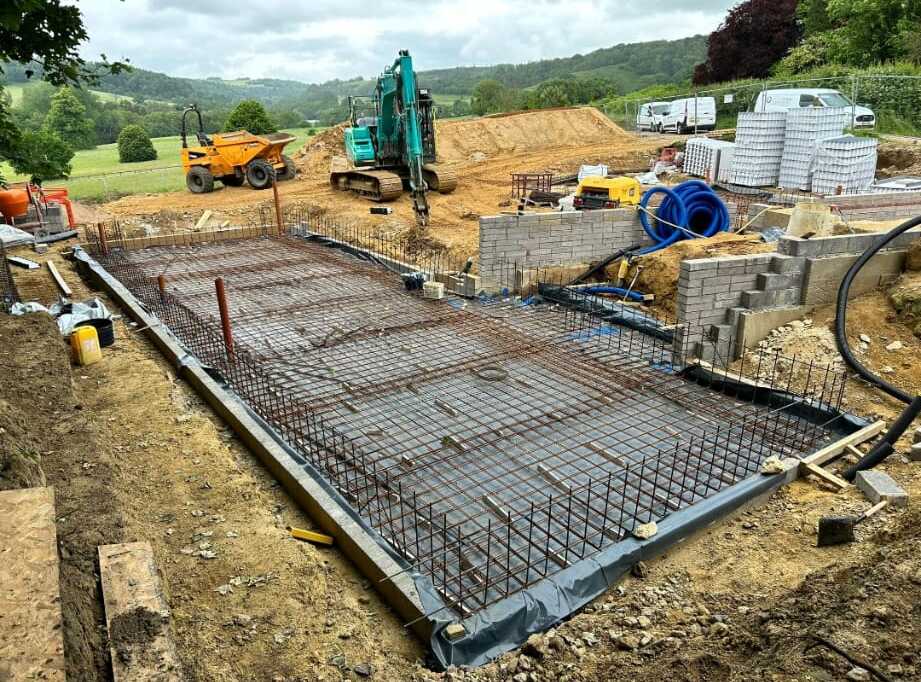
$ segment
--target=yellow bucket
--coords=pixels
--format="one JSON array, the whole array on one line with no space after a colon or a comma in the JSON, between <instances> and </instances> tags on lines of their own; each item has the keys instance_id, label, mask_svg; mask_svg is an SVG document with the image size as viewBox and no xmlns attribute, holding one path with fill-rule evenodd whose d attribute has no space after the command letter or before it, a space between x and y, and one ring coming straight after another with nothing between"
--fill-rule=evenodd
<instances>
[{"instance_id":1,"label":"yellow bucket","mask_svg":"<svg viewBox=\"0 0 921 682\"><path fill-rule=\"evenodd\" d=\"M75 328L70 337L72 353L76 363L80 365L89 365L102 360L102 354L97 331L93 326L80 326Z\"/></svg>"}]
</instances>

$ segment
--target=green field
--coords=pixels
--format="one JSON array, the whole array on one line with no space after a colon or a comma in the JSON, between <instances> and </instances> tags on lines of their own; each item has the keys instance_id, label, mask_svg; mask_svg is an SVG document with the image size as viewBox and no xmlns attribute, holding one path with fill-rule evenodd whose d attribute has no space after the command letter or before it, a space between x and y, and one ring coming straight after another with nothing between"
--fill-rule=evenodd
<instances>
[{"instance_id":1,"label":"green field","mask_svg":"<svg viewBox=\"0 0 921 682\"><path fill-rule=\"evenodd\" d=\"M92 201L105 201L129 194L142 193L156 193L185 189L185 181L180 164L180 136L152 138L159 157L153 161L134 163L119 163L117 144L101 145L94 149L78 151L73 158L71 179L46 182L48 186L68 188L71 198ZM307 138L307 127L285 130L297 138L285 148L289 155L302 146ZM29 178L15 175L7 164L0 164L0 175L11 181L21 181Z\"/></svg>"}]
</instances>

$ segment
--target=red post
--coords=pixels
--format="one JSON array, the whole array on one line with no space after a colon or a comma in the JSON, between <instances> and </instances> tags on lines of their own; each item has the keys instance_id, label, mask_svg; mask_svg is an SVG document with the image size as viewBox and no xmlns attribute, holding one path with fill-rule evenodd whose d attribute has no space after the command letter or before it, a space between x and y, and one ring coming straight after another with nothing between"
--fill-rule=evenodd
<instances>
[{"instance_id":1,"label":"red post","mask_svg":"<svg viewBox=\"0 0 921 682\"><path fill-rule=\"evenodd\" d=\"M229 357L233 361L234 351L234 346L225 290L223 279L219 277L215 281L216 292L225 346Z\"/></svg>"},{"instance_id":2,"label":"red post","mask_svg":"<svg viewBox=\"0 0 921 682\"><path fill-rule=\"evenodd\" d=\"M161 299L162 300L166 292L166 284L165 275L161 274L157 276L157 281Z\"/></svg>"},{"instance_id":3,"label":"red post","mask_svg":"<svg viewBox=\"0 0 921 682\"><path fill-rule=\"evenodd\" d=\"M273 174L272 185L275 211L278 236L280 236L284 233L283 224L281 213L279 196L277 184L278 179L277 176L278 175L277 170L273 169Z\"/></svg>"}]
</instances>

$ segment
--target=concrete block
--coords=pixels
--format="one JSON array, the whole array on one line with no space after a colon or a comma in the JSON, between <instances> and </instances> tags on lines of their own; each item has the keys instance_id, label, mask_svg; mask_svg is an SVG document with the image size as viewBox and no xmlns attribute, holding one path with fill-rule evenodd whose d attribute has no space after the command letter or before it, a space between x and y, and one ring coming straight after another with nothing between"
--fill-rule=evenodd
<instances>
[{"instance_id":1,"label":"concrete block","mask_svg":"<svg viewBox=\"0 0 921 682\"><path fill-rule=\"evenodd\" d=\"M743 306L753 309L793 305L800 303L800 290L795 288L785 289L767 291L746 291L741 294L741 302Z\"/></svg>"},{"instance_id":2,"label":"concrete block","mask_svg":"<svg viewBox=\"0 0 921 682\"><path fill-rule=\"evenodd\" d=\"M803 304L815 305L834 302L841 280L858 256L854 255L840 255L821 258L807 258L806 272L803 287ZM875 289L885 277L897 275L902 272L906 253L902 251L888 251L875 255L861 271L851 286L850 293L852 297Z\"/></svg>"},{"instance_id":3,"label":"concrete block","mask_svg":"<svg viewBox=\"0 0 921 682\"><path fill-rule=\"evenodd\" d=\"M898 485L894 479L886 473L878 470L867 470L858 472L855 481L857 488L874 504L884 500L888 500L891 507L904 507L908 505L908 493Z\"/></svg>"},{"instance_id":4,"label":"concrete block","mask_svg":"<svg viewBox=\"0 0 921 682\"><path fill-rule=\"evenodd\" d=\"M768 273L760 273L756 275L757 288L766 291L799 287L802 282L802 274L798 273L785 273L783 274L770 272Z\"/></svg>"},{"instance_id":5,"label":"concrete block","mask_svg":"<svg viewBox=\"0 0 921 682\"><path fill-rule=\"evenodd\" d=\"M740 313L738 327L739 346L747 348L753 348L761 341L767 337L771 330L775 329L793 320L801 319L811 313L811 308L800 305L772 308L756 311L748 310Z\"/></svg>"},{"instance_id":6,"label":"concrete block","mask_svg":"<svg viewBox=\"0 0 921 682\"><path fill-rule=\"evenodd\" d=\"M780 274L784 274L792 272L802 272L805 268L805 257L796 257L777 254L772 257L771 262L771 271Z\"/></svg>"}]
</instances>

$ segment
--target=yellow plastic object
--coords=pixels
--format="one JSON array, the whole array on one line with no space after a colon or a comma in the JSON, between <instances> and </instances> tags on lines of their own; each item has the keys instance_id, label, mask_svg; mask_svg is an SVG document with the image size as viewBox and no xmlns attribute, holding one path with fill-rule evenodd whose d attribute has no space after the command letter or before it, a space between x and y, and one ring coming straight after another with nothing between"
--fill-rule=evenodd
<instances>
[{"instance_id":1,"label":"yellow plastic object","mask_svg":"<svg viewBox=\"0 0 921 682\"><path fill-rule=\"evenodd\" d=\"M328 535L294 527L288 527L291 536L297 539L304 540L314 543L330 546L334 543L334 538Z\"/></svg>"},{"instance_id":2,"label":"yellow plastic object","mask_svg":"<svg viewBox=\"0 0 921 682\"><path fill-rule=\"evenodd\" d=\"M80 365L89 365L102 360L102 352L99 342L97 330L91 326L80 326L75 328L70 337L72 351L75 362Z\"/></svg>"},{"instance_id":3,"label":"yellow plastic object","mask_svg":"<svg viewBox=\"0 0 921 682\"><path fill-rule=\"evenodd\" d=\"M608 178L597 176L587 176L579 184L575 195L574 207L578 209L594 209L613 208L638 205L642 195L642 187L639 181L635 178L623 176L614 178Z\"/></svg>"}]
</instances>

